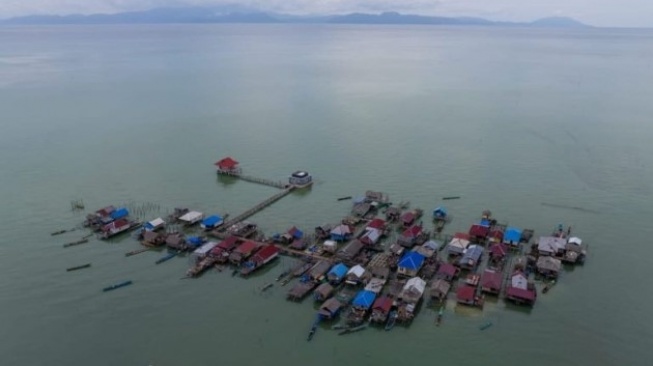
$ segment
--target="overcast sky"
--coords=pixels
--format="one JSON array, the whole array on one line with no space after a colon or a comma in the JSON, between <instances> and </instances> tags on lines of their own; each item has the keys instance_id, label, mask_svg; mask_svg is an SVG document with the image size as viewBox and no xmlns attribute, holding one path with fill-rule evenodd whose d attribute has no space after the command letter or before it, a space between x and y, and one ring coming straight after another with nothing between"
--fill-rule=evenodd
<instances>
[{"instance_id":1,"label":"overcast sky","mask_svg":"<svg viewBox=\"0 0 653 366\"><path fill-rule=\"evenodd\" d=\"M543 17L554 16L568 16L596 26L653 27L653 0L0 0L0 18L33 14L112 13L124 11L143 10L161 6L239 4L249 6L262 10L299 14L327 14L354 12L374 12L393 11L416 14L450 16L469 16L482 17L494 20L519 21L528 21Z\"/></svg>"}]
</instances>

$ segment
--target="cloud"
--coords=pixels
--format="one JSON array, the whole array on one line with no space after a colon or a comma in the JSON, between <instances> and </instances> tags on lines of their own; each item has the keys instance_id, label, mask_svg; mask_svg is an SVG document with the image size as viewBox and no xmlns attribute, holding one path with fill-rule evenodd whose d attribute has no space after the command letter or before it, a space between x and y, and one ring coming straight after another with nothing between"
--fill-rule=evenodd
<instances>
[{"instance_id":1,"label":"cloud","mask_svg":"<svg viewBox=\"0 0 653 366\"><path fill-rule=\"evenodd\" d=\"M613 26L653 26L653 0L622 0L618 2L611 0L421 0L0 0L0 17L7 17L34 14L109 13L143 10L159 7L176 6L207 6L233 4L254 9L295 14L331 14L357 12L377 13L387 11L429 15L486 17L494 20L525 21L548 16L569 16L591 24Z\"/></svg>"}]
</instances>

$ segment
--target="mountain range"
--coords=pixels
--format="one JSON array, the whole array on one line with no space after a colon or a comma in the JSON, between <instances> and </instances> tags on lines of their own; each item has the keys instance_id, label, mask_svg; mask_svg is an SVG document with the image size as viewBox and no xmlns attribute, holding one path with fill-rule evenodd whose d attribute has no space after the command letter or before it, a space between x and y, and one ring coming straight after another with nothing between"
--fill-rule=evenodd
<instances>
[{"instance_id":1,"label":"mountain range","mask_svg":"<svg viewBox=\"0 0 653 366\"><path fill-rule=\"evenodd\" d=\"M550 27L590 27L572 18L560 17L552 17L539 19L532 22L503 22L471 17L446 17L402 14L395 12L386 12L379 14L353 13L344 15L300 16L263 12L236 6L223 6L221 7L193 7L159 8L142 11L110 14L70 15L37 15L17 17L0 20L0 24L11 25L62 24L150 24L181 23L318 23L327 24L331 23L340 24L413 24L448 25L505 26Z\"/></svg>"}]
</instances>

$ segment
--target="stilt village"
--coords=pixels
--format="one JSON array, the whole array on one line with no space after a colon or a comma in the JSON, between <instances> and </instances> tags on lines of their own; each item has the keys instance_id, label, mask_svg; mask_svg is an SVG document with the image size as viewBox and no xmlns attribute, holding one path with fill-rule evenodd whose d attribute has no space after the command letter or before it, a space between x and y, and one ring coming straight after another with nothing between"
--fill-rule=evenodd
<instances>
[{"instance_id":1,"label":"stilt village","mask_svg":"<svg viewBox=\"0 0 653 366\"><path fill-rule=\"evenodd\" d=\"M233 216L225 213L203 213L190 208L178 208L164 217L151 217L142 222L136 219L128 207L107 206L87 215L82 227L91 231L79 240L64 244L65 248L86 243L94 235L104 241L131 233L140 243L142 248L124 254L130 256L148 252L159 252L158 258L152 263L158 265L179 256L190 257L190 265L183 278L196 278L208 271L226 272L235 277L246 277L266 266L271 266L280 255L295 257L294 266L284 269L257 291L266 291L275 286L283 289L289 302L316 302L316 315L307 324L307 340L312 340L318 329L332 329L342 335L374 327L390 331L395 325L409 326L422 307L431 307L436 313L434 325L443 326L447 300L455 300L456 306L482 309L486 300L505 301L517 306L532 307L555 285L565 268L584 264L589 246L562 224L551 223L552 230L536 237L533 229L511 226L494 217L490 210L479 212L478 219L470 223L467 232L445 233L452 216L443 203L462 198L458 196L440 197L434 200L428 211L412 206L406 201L394 204L384 192L368 191L358 196L333 197L339 201L348 201L345 217L311 228L299 228L289 223L287 231L265 235L249 218L294 191L312 189L313 177L306 171L293 172L285 183L243 174L239 162L228 156L215 163L218 175L278 188L278 192L255 206ZM102 288L106 292L132 285L132 281L128 280ZM91 268L91 262L68 268L69 272ZM82 200L70 203L73 210L84 210ZM493 325L488 321L478 329L484 330ZM50 233L56 236L72 229Z\"/></svg>"}]
</instances>

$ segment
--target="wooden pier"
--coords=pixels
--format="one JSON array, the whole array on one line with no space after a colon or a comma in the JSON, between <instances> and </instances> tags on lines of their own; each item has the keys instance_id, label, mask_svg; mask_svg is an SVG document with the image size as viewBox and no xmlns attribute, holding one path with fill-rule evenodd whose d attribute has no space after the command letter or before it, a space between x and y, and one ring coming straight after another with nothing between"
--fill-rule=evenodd
<instances>
[{"instance_id":1,"label":"wooden pier","mask_svg":"<svg viewBox=\"0 0 653 366\"><path fill-rule=\"evenodd\" d=\"M225 222L221 227L222 230L226 230L233 225L238 223L244 220L262 210L283 197L289 194L295 187L291 186L285 188L280 192L276 194L261 202L255 206Z\"/></svg>"},{"instance_id":2,"label":"wooden pier","mask_svg":"<svg viewBox=\"0 0 653 366\"><path fill-rule=\"evenodd\" d=\"M259 184L281 189L288 189L289 184L285 183L281 181L275 181L268 179L257 177L252 176L244 175L240 173L227 171L218 171L218 174L223 175L235 177L248 182Z\"/></svg>"}]
</instances>

